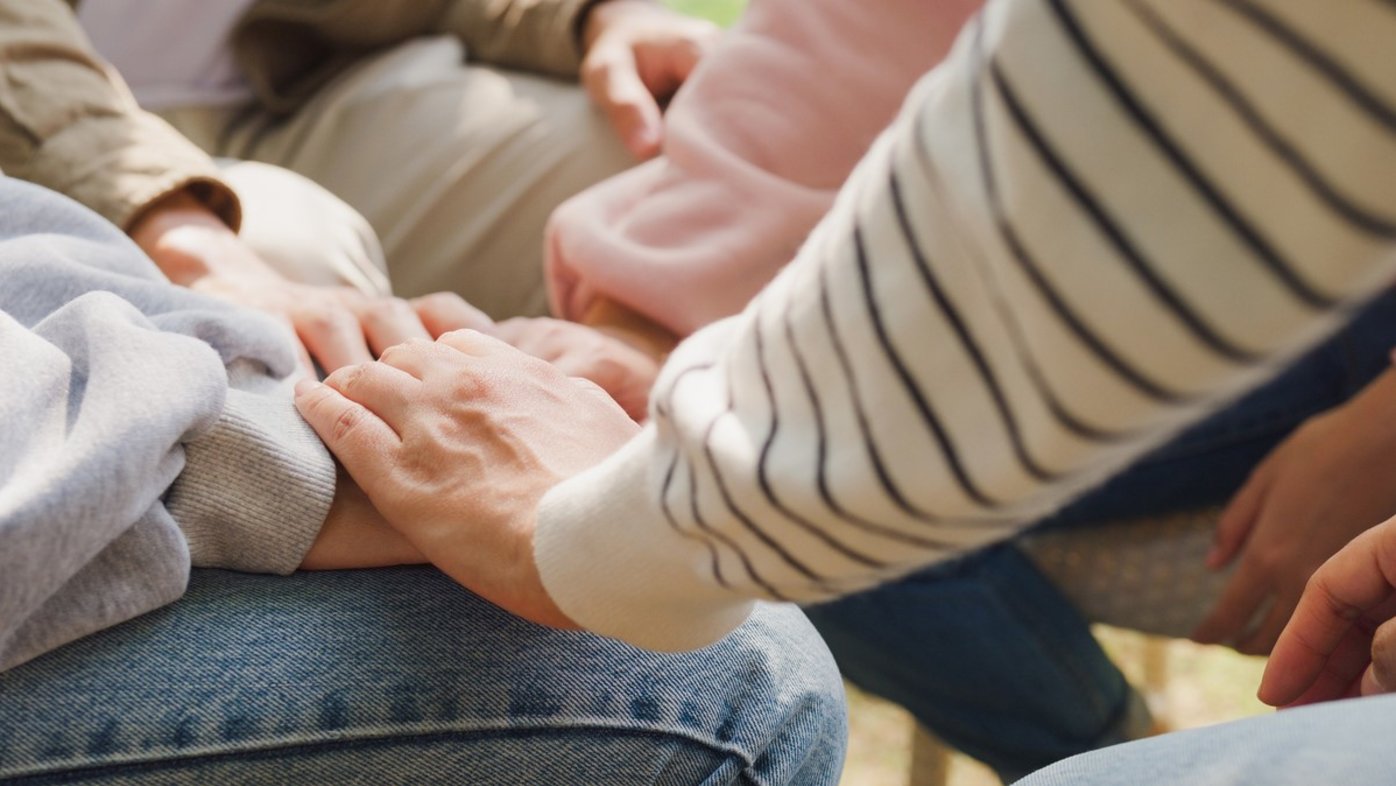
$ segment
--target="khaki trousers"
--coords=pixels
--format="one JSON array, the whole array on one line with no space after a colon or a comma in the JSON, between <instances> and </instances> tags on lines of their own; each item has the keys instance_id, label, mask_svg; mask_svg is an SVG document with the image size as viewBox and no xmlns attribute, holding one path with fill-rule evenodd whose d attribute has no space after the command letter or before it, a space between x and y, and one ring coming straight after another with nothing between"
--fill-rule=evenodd
<instances>
[{"instance_id":1,"label":"khaki trousers","mask_svg":"<svg viewBox=\"0 0 1396 786\"><path fill-rule=\"evenodd\" d=\"M441 290L455 291L494 317L546 313L542 263L544 226L554 207L570 196L634 163L600 114L577 86L541 77L465 64L462 45L452 37L421 38L367 59L325 87L294 116L276 118L251 107L190 107L162 113L177 129L215 156L278 165L316 182L350 206L319 204L327 195L263 168L229 165L229 180L245 201L248 242L300 280L347 284L374 291L379 284L373 271L378 242L364 237L366 224L380 241L394 291L408 297Z\"/></svg>"}]
</instances>

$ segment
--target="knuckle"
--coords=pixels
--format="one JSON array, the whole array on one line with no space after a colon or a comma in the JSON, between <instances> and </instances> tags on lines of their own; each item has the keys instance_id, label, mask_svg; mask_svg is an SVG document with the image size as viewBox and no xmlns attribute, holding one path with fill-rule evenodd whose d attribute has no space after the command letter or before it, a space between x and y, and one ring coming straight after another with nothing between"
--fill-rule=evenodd
<instances>
[{"instance_id":1,"label":"knuckle","mask_svg":"<svg viewBox=\"0 0 1396 786\"><path fill-rule=\"evenodd\" d=\"M1396 625L1388 623L1378 627L1374 634L1371 646L1371 654L1375 676L1383 685L1388 686L1396 685Z\"/></svg>"},{"instance_id":2,"label":"knuckle","mask_svg":"<svg viewBox=\"0 0 1396 786\"><path fill-rule=\"evenodd\" d=\"M364 411L359 405L350 405L336 417L332 432L334 441L342 441L355 433L363 421Z\"/></svg>"},{"instance_id":3,"label":"knuckle","mask_svg":"<svg viewBox=\"0 0 1396 786\"><path fill-rule=\"evenodd\" d=\"M348 396L357 385L364 372L364 366L347 366L336 370L326 378L325 383Z\"/></svg>"}]
</instances>

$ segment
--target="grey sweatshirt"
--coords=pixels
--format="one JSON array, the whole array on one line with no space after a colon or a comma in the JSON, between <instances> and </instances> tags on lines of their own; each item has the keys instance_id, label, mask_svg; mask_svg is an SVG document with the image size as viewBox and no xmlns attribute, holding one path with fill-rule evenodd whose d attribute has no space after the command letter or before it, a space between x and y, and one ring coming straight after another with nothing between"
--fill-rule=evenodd
<instances>
[{"instance_id":1,"label":"grey sweatshirt","mask_svg":"<svg viewBox=\"0 0 1396 786\"><path fill-rule=\"evenodd\" d=\"M63 644L173 601L183 593L191 565L285 574L295 569L317 534L333 497L335 477L332 459L292 406L289 387L295 363L289 336L276 323L173 286L121 232L78 204L32 185L0 176L0 343L5 357L0 376L0 671Z\"/></svg>"}]
</instances>

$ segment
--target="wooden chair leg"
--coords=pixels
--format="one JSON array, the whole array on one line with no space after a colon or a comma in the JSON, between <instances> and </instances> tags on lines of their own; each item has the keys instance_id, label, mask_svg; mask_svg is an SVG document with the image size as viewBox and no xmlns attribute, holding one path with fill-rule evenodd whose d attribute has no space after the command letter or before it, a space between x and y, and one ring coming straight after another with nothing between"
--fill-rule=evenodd
<instances>
[{"instance_id":1,"label":"wooden chair leg","mask_svg":"<svg viewBox=\"0 0 1396 786\"><path fill-rule=\"evenodd\" d=\"M909 786L947 786L951 754L946 745L918 723L913 722L912 757Z\"/></svg>"}]
</instances>

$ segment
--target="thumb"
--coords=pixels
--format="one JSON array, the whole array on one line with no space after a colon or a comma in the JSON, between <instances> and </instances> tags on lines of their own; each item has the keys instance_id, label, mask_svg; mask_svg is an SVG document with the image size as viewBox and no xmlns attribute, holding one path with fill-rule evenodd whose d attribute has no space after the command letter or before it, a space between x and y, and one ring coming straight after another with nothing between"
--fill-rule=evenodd
<instances>
[{"instance_id":1,"label":"thumb","mask_svg":"<svg viewBox=\"0 0 1396 786\"><path fill-rule=\"evenodd\" d=\"M628 150L639 159L648 159L659 153L662 136L662 114L657 102L640 77L633 51L623 46L601 48L597 46L584 64L582 79L589 94L604 113Z\"/></svg>"},{"instance_id":2,"label":"thumb","mask_svg":"<svg viewBox=\"0 0 1396 786\"><path fill-rule=\"evenodd\" d=\"M1377 628L1372 640L1371 649L1372 662L1362 676L1360 690L1362 696L1391 692L1396 683L1396 620L1389 620Z\"/></svg>"}]
</instances>

